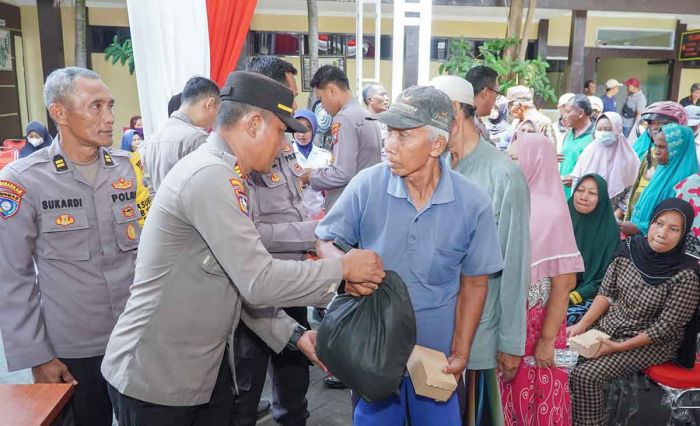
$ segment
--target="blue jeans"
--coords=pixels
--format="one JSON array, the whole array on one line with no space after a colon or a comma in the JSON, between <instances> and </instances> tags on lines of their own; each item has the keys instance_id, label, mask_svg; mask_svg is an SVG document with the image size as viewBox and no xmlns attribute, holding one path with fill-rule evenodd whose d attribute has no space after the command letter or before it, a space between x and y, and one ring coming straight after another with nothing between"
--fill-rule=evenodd
<instances>
[{"instance_id":1,"label":"blue jeans","mask_svg":"<svg viewBox=\"0 0 700 426\"><path fill-rule=\"evenodd\" d=\"M391 396L382 401L370 403L360 399L355 408L353 422L353 426L404 426L407 412L410 413L411 420L409 424L416 426L461 426L459 403L455 392L447 402L437 402L429 398L416 395L409 377L404 377L401 385L398 390L399 394Z\"/></svg>"}]
</instances>

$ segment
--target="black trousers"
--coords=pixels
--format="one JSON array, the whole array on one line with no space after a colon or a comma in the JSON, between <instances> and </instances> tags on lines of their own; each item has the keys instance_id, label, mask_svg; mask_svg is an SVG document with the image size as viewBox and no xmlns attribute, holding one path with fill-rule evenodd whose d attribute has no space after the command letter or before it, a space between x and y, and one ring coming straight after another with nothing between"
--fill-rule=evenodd
<instances>
[{"instance_id":1,"label":"black trousers","mask_svg":"<svg viewBox=\"0 0 700 426\"><path fill-rule=\"evenodd\" d=\"M113 418L112 406L107 391L107 384L100 371L103 356L75 359L60 358L78 383L74 388L72 399L62 413L60 422L64 424L74 424L78 426L111 426Z\"/></svg>"},{"instance_id":2,"label":"black trousers","mask_svg":"<svg viewBox=\"0 0 700 426\"><path fill-rule=\"evenodd\" d=\"M209 403L195 406L183 407L166 406L150 403L129 397L118 392L115 388L108 384L108 392L113 404L118 422L120 426L233 426L233 408L234 396L232 374L227 353L225 353Z\"/></svg>"},{"instance_id":3,"label":"black trousers","mask_svg":"<svg viewBox=\"0 0 700 426\"><path fill-rule=\"evenodd\" d=\"M309 385L309 362L302 352L285 350L278 354L273 353L267 345L243 323L239 323L235 333L234 341L236 376L239 394L235 397L235 426L255 426L257 419L257 406L260 400L269 364L271 371L273 390L273 418L277 423L287 426L305 425L309 415L306 395ZM309 329L306 307L296 308L285 308L286 312L299 323Z\"/></svg>"}]
</instances>

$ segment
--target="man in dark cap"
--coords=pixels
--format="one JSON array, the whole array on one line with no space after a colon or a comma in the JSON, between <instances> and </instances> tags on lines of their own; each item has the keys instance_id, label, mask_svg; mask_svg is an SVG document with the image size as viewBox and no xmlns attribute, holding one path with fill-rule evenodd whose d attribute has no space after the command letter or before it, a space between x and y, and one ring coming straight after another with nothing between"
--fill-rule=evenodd
<instances>
[{"instance_id":1,"label":"man in dark cap","mask_svg":"<svg viewBox=\"0 0 700 426\"><path fill-rule=\"evenodd\" d=\"M110 338L101 370L109 385L108 389L120 426L153 425L232 424L234 408L235 370L229 355L233 349L232 331L241 319L277 353L286 347L297 347L316 363L314 331L297 332L295 325L277 306L327 305L342 279L355 283L380 283L384 274L381 259L370 251L356 250L337 260L310 262L275 260L266 250L249 216L247 178L250 172L267 173L281 150L284 130L304 131L303 126L292 117L293 94L288 88L269 78L249 72L234 72L229 76L221 94L222 105L217 118L216 130L200 148L177 163L164 179L143 232L131 294Z\"/></svg>"},{"instance_id":2,"label":"man in dark cap","mask_svg":"<svg viewBox=\"0 0 700 426\"><path fill-rule=\"evenodd\" d=\"M388 125L388 137L386 145L387 162L363 170L349 183L335 205L316 229L322 257L339 255L331 242L338 238L351 245L375 250L380 253L387 269L395 271L404 279L416 314L417 344L444 353L449 361L442 371L460 377L467 365L471 347L487 294L488 275L501 271L503 264L490 199L481 187L459 174L444 167L439 159L447 144L454 115L452 103L446 94L433 87L414 86L405 90L387 111L374 117ZM455 394L446 402L439 402L423 397L417 397L411 379L405 377L396 396L372 403L360 400L354 410L354 425L403 425L409 411L410 424L425 426L460 425L460 411ZM349 294L366 294L372 286L347 289Z\"/></svg>"}]
</instances>

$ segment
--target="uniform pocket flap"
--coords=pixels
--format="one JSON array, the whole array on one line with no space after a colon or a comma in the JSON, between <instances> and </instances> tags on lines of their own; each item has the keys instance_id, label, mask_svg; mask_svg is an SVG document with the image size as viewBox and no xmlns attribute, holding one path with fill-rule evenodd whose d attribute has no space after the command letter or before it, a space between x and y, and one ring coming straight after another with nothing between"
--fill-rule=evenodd
<instances>
[{"instance_id":1,"label":"uniform pocket flap","mask_svg":"<svg viewBox=\"0 0 700 426\"><path fill-rule=\"evenodd\" d=\"M274 188L286 184L286 179L283 173L277 169L273 169L273 171L269 173L261 175L261 179L262 178L266 186L270 188Z\"/></svg>"},{"instance_id":2,"label":"uniform pocket flap","mask_svg":"<svg viewBox=\"0 0 700 426\"><path fill-rule=\"evenodd\" d=\"M206 254L200 263L202 267L206 272L211 274L220 276L227 277L226 273L224 271L213 255L209 253L210 254Z\"/></svg>"},{"instance_id":3,"label":"uniform pocket flap","mask_svg":"<svg viewBox=\"0 0 700 426\"><path fill-rule=\"evenodd\" d=\"M121 224L129 222L140 219L142 216L139 208L135 204L131 203L116 205L112 207L115 217L116 223Z\"/></svg>"},{"instance_id":4,"label":"uniform pocket flap","mask_svg":"<svg viewBox=\"0 0 700 426\"><path fill-rule=\"evenodd\" d=\"M85 229L89 228L87 213L84 209L63 209L52 213L45 212L41 214L41 232L58 232Z\"/></svg>"}]
</instances>

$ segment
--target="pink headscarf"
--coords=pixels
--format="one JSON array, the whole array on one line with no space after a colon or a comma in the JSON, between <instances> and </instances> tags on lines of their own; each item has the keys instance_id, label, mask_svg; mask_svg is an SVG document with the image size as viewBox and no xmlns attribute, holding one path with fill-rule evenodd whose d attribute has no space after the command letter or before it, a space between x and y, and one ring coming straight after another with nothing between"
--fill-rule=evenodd
<instances>
[{"instance_id":1,"label":"pink headscarf","mask_svg":"<svg viewBox=\"0 0 700 426\"><path fill-rule=\"evenodd\" d=\"M570 273L584 272L584 263L576 243L572 222L562 187L554 145L547 137L539 134L515 133L512 144L516 144L518 163L522 170L527 181L530 192L531 212L529 221L531 245L531 283L535 283L543 279Z\"/></svg>"},{"instance_id":2,"label":"pink headscarf","mask_svg":"<svg viewBox=\"0 0 700 426\"><path fill-rule=\"evenodd\" d=\"M595 140L585 148L572 171L571 175L578 178L590 173L595 173L601 176L608 182L608 198L612 198L623 192L625 188L634 185L638 176L640 161L635 152L625 138L622 131L622 118L617 112L606 112L600 116L599 120L605 117L611 122L613 130L617 137L617 141L613 145L605 146L599 140Z\"/></svg>"}]
</instances>

